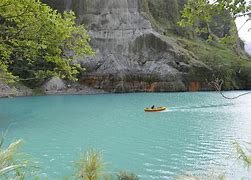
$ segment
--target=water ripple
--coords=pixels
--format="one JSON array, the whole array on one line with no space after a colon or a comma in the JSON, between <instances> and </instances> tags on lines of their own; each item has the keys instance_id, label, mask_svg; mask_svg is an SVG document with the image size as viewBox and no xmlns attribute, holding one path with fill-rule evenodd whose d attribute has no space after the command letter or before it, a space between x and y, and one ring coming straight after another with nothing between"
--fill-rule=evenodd
<instances>
[{"instance_id":1,"label":"water ripple","mask_svg":"<svg viewBox=\"0 0 251 180\"><path fill-rule=\"evenodd\" d=\"M204 177L209 174L219 174L224 173L230 179L239 179L235 177L249 177L248 173L241 165L237 166L232 144L233 140L244 141L251 141L251 113L249 109L251 102L251 98L243 98L231 101L220 98L217 93L202 92L204 93L188 93L118 94L97 95L89 96L60 96L8 99L0 99L0 130L6 129L11 123L16 122L9 130L6 142L10 142L17 138L25 139L24 151L38 158L44 173L40 172L41 179L61 179L66 175L71 175L74 171L74 163L79 157L82 151L92 148L102 150L104 160L112 163L109 171L114 173L120 170L128 170L138 174L141 179L174 179L178 176L187 175L198 175ZM157 104L170 107L165 113L144 113L143 109L152 104ZM236 92L230 92L232 96Z\"/></svg>"}]
</instances>

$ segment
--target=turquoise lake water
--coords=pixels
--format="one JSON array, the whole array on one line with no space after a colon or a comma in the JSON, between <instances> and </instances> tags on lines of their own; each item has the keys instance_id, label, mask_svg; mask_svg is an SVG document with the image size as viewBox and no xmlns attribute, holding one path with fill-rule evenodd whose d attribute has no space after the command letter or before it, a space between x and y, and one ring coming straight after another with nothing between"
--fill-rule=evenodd
<instances>
[{"instance_id":1,"label":"turquoise lake water","mask_svg":"<svg viewBox=\"0 0 251 180\"><path fill-rule=\"evenodd\" d=\"M5 145L20 137L25 141L22 151L28 154L36 165L41 168L38 173L42 179L61 179L65 176L71 176L74 172L74 163L83 151L94 148L102 151L104 161L108 163L106 170L112 174L122 170L132 171L142 179L173 179L180 175L195 175L199 176L224 174L230 179L240 179L240 176L251 180L251 169L244 168L241 162L237 161L232 142L236 140L244 145L251 140L251 95L244 96L238 99L232 100L225 99L215 92L201 92L197 93L146 93L124 94L82 95L28 97L5 99L0 99L0 131L8 129ZM143 108L153 105L170 107L167 111L158 113L144 113ZM243 92L226 92L230 96L234 96Z\"/></svg>"}]
</instances>

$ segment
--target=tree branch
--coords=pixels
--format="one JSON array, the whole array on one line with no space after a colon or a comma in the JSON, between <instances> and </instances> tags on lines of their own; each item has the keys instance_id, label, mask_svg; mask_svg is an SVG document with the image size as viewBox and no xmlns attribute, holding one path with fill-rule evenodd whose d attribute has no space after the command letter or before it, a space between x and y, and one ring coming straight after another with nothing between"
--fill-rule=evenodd
<instances>
[{"instance_id":1,"label":"tree branch","mask_svg":"<svg viewBox=\"0 0 251 180\"><path fill-rule=\"evenodd\" d=\"M234 17L234 18L241 17L249 15L251 15L251 11L248 12L240 14L236 14Z\"/></svg>"},{"instance_id":2,"label":"tree branch","mask_svg":"<svg viewBox=\"0 0 251 180\"><path fill-rule=\"evenodd\" d=\"M229 97L223 94L222 89L222 85L224 84L224 80L222 79L216 78L215 80L208 83L210 86L211 86L217 91L221 94L221 96L225 98L226 99L232 99L230 100L240 98L241 96L245 96L246 95L251 94L251 92L243 93L237 96L231 97Z\"/></svg>"},{"instance_id":3,"label":"tree branch","mask_svg":"<svg viewBox=\"0 0 251 180\"><path fill-rule=\"evenodd\" d=\"M238 30L239 31L243 28L246 23L251 20L250 18L246 20L243 24Z\"/></svg>"}]
</instances>

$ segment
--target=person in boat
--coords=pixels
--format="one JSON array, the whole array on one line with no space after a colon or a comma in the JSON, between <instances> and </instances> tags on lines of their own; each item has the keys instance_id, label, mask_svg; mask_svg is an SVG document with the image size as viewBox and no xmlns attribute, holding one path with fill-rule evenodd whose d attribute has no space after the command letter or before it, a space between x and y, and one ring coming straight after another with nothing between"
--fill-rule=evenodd
<instances>
[{"instance_id":1,"label":"person in boat","mask_svg":"<svg viewBox=\"0 0 251 180\"><path fill-rule=\"evenodd\" d=\"M152 107L151 105L151 109L154 109L155 108L154 104Z\"/></svg>"}]
</instances>

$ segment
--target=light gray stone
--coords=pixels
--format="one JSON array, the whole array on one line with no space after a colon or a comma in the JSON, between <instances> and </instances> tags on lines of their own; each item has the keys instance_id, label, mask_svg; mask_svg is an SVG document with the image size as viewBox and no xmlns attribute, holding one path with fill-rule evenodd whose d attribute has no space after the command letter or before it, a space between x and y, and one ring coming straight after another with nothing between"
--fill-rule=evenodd
<instances>
[{"instance_id":1,"label":"light gray stone","mask_svg":"<svg viewBox=\"0 0 251 180\"><path fill-rule=\"evenodd\" d=\"M66 89L66 86L62 79L61 79L58 77L52 77L51 79L46 82L43 86L44 91L62 91Z\"/></svg>"}]
</instances>

